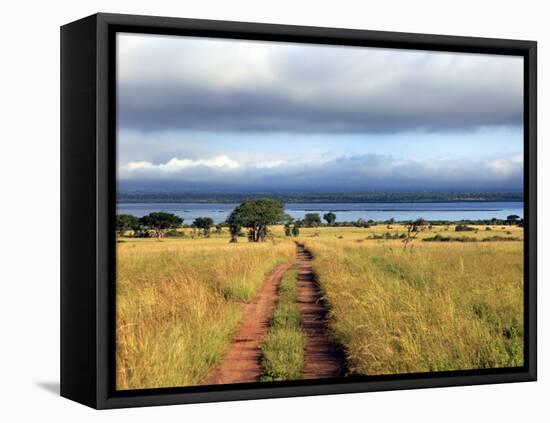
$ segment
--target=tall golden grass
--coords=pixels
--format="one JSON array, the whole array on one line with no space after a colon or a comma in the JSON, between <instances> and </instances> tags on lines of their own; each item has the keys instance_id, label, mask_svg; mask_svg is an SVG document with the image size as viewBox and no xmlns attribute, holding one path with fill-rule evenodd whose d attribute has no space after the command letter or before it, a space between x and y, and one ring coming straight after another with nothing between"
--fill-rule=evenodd
<instances>
[{"instance_id":1,"label":"tall golden grass","mask_svg":"<svg viewBox=\"0 0 550 423\"><path fill-rule=\"evenodd\" d=\"M314 270L331 308L329 313L331 333L346 351L349 369L353 373L370 375L519 366L523 365L523 257L522 242L458 243L428 243L417 240L413 249L404 250L400 241L351 241L308 238L305 245L314 255Z\"/></svg>"},{"instance_id":2,"label":"tall golden grass","mask_svg":"<svg viewBox=\"0 0 550 423\"><path fill-rule=\"evenodd\" d=\"M136 240L126 239L117 244L116 325L116 380L117 390L197 385L206 377L210 368L220 361L241 319L239 302L248 300L261 285L265 276L275 265L293 259L295 252L295 244L289 241L259 244L246 243L228 244L226 239L213 239Z\"/></svg>"},{"instance_id":3,"label":"tall golden grass","mask_svg":"<svg viewBox=\"0 0 550 423\"><path fill-rule=\"evenodd\" d=\"M438 243L421 241L426 237L436 234L456 236L453 225L435 227L425 232L405 251L401 242L369 239L372 234L401 233L406 229L396 224L357 228L330 227L302 228L299 239L314 254L314 268L330 308L330 332L345 349L350 370L358 374L382 374L518 366L523 364L523 251L521 242ZM134 389L196 385L203 381L211 368L220 361L241 320L240 303L252 297L270 270L278 264L295 258L295 246L291 239L285 238L282 226L271 227L275 240L264 243L249 243L244 240L236 244L229 244L227 232L204 239L188 231L184 237L161 240L122 238L117 245L117 302L116 306L117 368L117 389ZM264 375L274 379L299 378L303 348L299 328L285 325L278 328L278 337L266 338L264 345ZM489 232L485 226L464 235L481 239L494 235L522 237L522 229L515 227L492 227ZM296 317L293 290L280 292L288 296L278 303L277 313ZM285 374L265 371L268 360L283 369ZM284 281L294 281L291 271Z\"/></svg>"},{"instance_id":4,"label":"tall golden grass","mask_svg":"<svg viewBox=\"0 0 550 423\"><path fill-rule=\"evenodd\" d=\"M261 381L280 381L301 379L305 356L305 338L301 328L302 318L297 302L298 288L298 266L294 265L283 278L278 291L278 298L270 329L262 344L262 363L263 373L261 377Z\"/></svg>"}]
</instances>

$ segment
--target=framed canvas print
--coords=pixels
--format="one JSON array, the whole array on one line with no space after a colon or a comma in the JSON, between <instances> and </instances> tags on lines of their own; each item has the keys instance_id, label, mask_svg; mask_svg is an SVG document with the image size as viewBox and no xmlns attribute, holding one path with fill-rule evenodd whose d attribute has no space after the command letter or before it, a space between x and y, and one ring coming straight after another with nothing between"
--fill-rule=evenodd
<instances>
[{"instance_id":1,"label":"framed canvas print","mask_svg":"<svg viewBox=\"0 0 550 423\"><path fill-rule=\"evenodd\" d=\"M107 408L525 381L536 381L536 42L106 14L97 14L61 27L61 220L61 395L95 408Z\"/></svg>"}]
</instances>

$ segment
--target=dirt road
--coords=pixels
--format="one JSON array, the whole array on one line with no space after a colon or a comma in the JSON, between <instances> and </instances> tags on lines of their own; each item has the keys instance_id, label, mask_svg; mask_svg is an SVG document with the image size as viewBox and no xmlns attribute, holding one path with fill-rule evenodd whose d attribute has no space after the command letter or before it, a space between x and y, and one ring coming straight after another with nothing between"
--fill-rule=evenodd
<instances>
[{"instance_id":1,"label":"dirt road","mask_svg":"<svg viewBox=\"0 0 550 423\"><path fill-rule=\"evenodd\" d=\"M278 295L278 289L284 275L295 262L299 264L297 301L303 320L302 328L305 338L305 359L303 378L308 379L330 378L343 376L345 372L345 363L342 356L329 340L326 317L327 311L319 288L316 284L311 264L312 256L301 245L297 245L296 261L280 265L270 272L256 296L248 303L243 305L243 322L221 363L210 371L203 385L257 382L261 374L261 343L269 328L270 321L273 315Z\"/></svg>"},{"instance_id":2,"label":"dirt road","mask_svg":"<svg viewBox=\"0 0 550 423\"><path fill-rule=\"evenodd\" d=\"M243 306L243 322L231 344L226 355L220 364L212 370L203 384L207 385L214 384L224 384L253 382L257 381L261 373L261 341L268 331L270 322L274 312L277 296L278 287L284 274L294 262L280 265L270 272L256 296L248 303Z\"/></svg>"}]
</instances>

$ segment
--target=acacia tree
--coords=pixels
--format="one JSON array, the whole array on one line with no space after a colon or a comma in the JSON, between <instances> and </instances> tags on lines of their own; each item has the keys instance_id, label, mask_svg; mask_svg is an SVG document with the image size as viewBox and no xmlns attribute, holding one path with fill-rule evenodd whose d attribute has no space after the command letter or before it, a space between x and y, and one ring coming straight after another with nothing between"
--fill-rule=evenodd
<instances>
[{"instance_id":1,"label":"acacia tree","mask_svg":"<svg viewBox=\"0 0 550 423\"><path fill-rule=\"evenodd\" d=\"M133 232L133 237L139 238L148 237L150 236L150 234L147 227L142 223L142 219L140 218L133 224L131 228Z\"/></svg>"},{"instance_id":2,"label":"acacia tree","mask_svg":"<svg viewBox=\"0 0 550 423\"><path fill-rule=\"evenodd\" d=\"M370 224L362 218L359 218L354 224L354 226L358 227L369 228L370 226Z\"/></svg>"},{"instance_id":3,"label":"acacia tree","mask_svg":"<svg viewBox=\"0 0 550 423\"><path fill-rule=\"evenodd\" d=\"M233 220L228 219L227 222L229 226L230 238L230 243L237 242L237 238L240 232L241 232L242 226L237 222Z\"/></svg>"},{"instance_id":4,"label":"acacia tree","mask_svg":"<svg viewBox=\"0 0 550 423\"><path fill-rule=\"evenodd\" d=\"M115 228L116 232L119 236L123 236L127 230L132 229L138 225L138 218L132 215L124 214L117 215L116 216Z\"/></svg>"},{"instance_id":5,"label":"acacia tree","mask_svg":"<svg viewBox=\"0 0 550 423\"><path fill-rule=\"evenodd\" d=\"M336 214L332 212L328 212L323 215L323 219L326 221L329 226L331 226L335 223L336 219Z\"/></svg>"},{"instance_id":6,"label":"acacia tree","mask_svg":"<svg viewBox=\"0 0 550 423\"><path fill-rule=\"evenodd\" d=\"M285 236L290 237L292 235L291 228L291 224L290 222L286 222L284 226L284 230Z\"/></svg>"},{"instance_id":7,"label":"acacia tree","mask_svg":"<svg viewBox=\"0 0 550 423\"><path fill-rule=\"evenodd\" d=\"M151 229L155 232L155 236L160 239L164 234L165 230L174 229L179 227L183 224L183 219L173 214L164 212L153 212L148 215L144 216L140 219L140 223L147 228Z\"/></svg>"},{"instance_id":8,"label":"acacia tree","mask_svg":"<svg viewBox=\"0 0 550 423\"><path fill-rule=\"evenodd\" d=\"M415 239L419 233L426 229L428 224L422 217L414 221L410 221L406 223L407 233L405 237L402 241L404 244L404 249L406 249L409 244Z\"/></svg>"},{"instance_id":9,"label":"acacia tree","mask_svg":"<svg viewBox=\"0 0 550 423\"><path fill-rule=\"evenodd\" d=\"M513 225L517 223L518 219L520 219L520 216L514 214L512 215L507 216L506 221L508 224L509 225Z\"/></svg>"},{"instance_id":10,"label":"acacia tree","mask_svg":"<svg viewBox=\"0 0 550 423\"><path fill-rule=\"evenodd\" d=\"M260 242L264 240L268 232L268 225L280 223L285 220L285 216L283 204L278 200L267 198L260 198L245 201L233 210L227 221L230 228L231 238L231 242L236 242L236 238L242 227L248 228L249 232L249 241L254 242Z\"/></svg>"},{"instance_id":11,"label":"acacia tree","mask_svg":"<svg viewBox=\"0 0 550 423\"><path fill-rule=\"evenodd\" d=\"M321 223L321 219L319 213L306 213L304 217L303 222L302 220L304 226L311 227L316 227L320 225Z\"/></svg>"},{"instance_id":12,"label":"acacia tree","mask_svg":"<svg viewBox=\"0 0 550 423\"><path fill-rule=\"evenodd\" d=\"M210 231L214 223L212 218L206 217L199 217L194 220L193 225L195 227L202 230L205 237L209 237L210 235Z\"/></svg>"},{"instance_id":13,"label":"acacia tree","mask_svg":"<svg viewBox=\"0 0 550 423\"><path fill-rule=\"evenodd\" d=\"M285 215L284 230L285 236L289 237L292 236L292 226L293 222L295 225L295 221L293 217L289 215Z\"/></svg>"}]
</instances>

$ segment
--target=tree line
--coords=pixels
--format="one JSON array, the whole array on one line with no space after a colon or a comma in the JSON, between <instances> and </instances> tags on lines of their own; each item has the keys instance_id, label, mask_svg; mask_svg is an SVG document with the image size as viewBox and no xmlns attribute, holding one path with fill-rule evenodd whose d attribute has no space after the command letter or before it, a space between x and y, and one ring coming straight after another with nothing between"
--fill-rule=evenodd
<instances>
[{"instance_id":1,"label":"tree line","mask_svg":"<svg viewBox=\"0 0 550 423\"><path fill-rule=\"evenodd\" d=\"M230 242L237 242L237 238L245 235L243 228L248 231L248 239L252 242L262 242L269 236L269 225L284 224L285 236L299 237L300 227L317 227L323 225L323 219L326 226L353 226L367 228L372 225L384 222L389 227L396 222L393 218L382 222L360 219L354 222L336 222L337 217L334 212L323 213L322 219L320 213L306 213L303 219L294 219L284 212L284 205L280 200L269 198L257 198L245 201L233 210L225 222L216 225L216 232L221 235L222 227L229 227ZM115 229L118 235L123 236L127 231L132 231L134 237L150 237L152 233L156 238L162 238L166 233L178 234L177 229L183 226L184 219L171 213L163 212L153 212L139 218L132 215L122 214L116 216ZM197 217L190 226L199 231L205 237L209 237L214 226L213 219L208 217ZM408 227L407 243L414 238L413 234L419 231L429 224L423 219L409 222L402 222ZM523 225L523 220L516 215L509 215L506 220L491 219L490 223L494 224ZM464 225L470 222L462 221Z\"/></svg>"},{"instance_id":2,"label":"tree line","mask_svg":"<svg viewBox=\"0 0 550 423\"><path fill-rule=\"evenodd\" d=\"M340 192L332 193L302 193L298 192L290 193L270 193L270 197L286 203L373 203L377 202L390 203L417 202L450 202L509 201L523 201L524 196L522 191L504 191L500 192L466 191L443 192L439 191L424 191L416 192L412 191L400 192L368 192L344 193ZM141 190L136 187L121 187L117 193L118 201L131 202L171 202L226 203L240 203L253 198L263 198L266 194L245 193L206 193L188 192L175 189L158 192L152 192L148 190Z\"/></svg>"},{"instance_id":3,"label":"tree line","mask_svg":"<svg viewBox=\"0 0 550 423\"><path fill-rule=\"evenodd\" d=\"M284 212L284 206L281 201L269 198L259 198L245 201L235 208L225 222L216 226L218 233L224 226L229 228L230 242L236 242L238 237L243 235L243 228L248 229L248 239L253 242L263 242L269 234L268 226L278 224L284 224L286 236L299 236L300 227L315 227L321 225L321 216L317 213L308 213L302 220L295 220ZM153 233L157 238L161 238L169 231L182 227L184 219L171 213L163 212L154 212L140 218L126 214L120 214L116 216L116 232L120 236L131 230L134 237L148 237ZM210 217L197 217L193 222L191 227L199 229L204 237L209 237L214 223ZM336 213L331 212L323 214L323 218L329 226L336 222Z\"/></svg>"}]
</instances>

